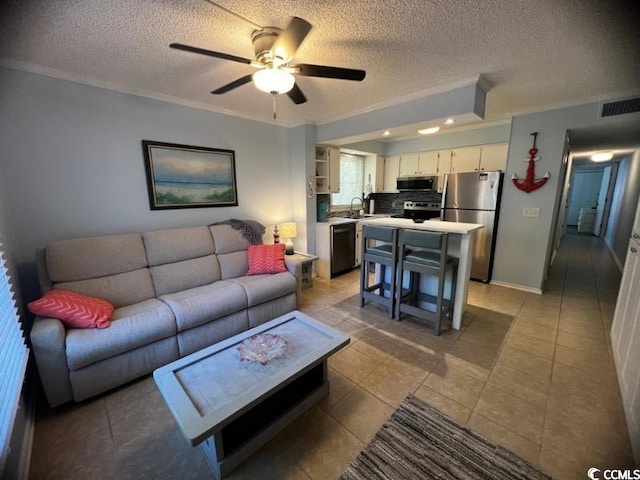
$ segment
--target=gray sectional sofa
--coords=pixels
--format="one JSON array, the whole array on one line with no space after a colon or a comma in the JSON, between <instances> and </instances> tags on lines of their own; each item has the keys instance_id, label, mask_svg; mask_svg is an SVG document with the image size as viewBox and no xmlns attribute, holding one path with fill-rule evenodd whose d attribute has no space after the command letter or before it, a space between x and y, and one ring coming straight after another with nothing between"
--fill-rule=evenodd
<instances>
[{"instance_id":1,"label":"gray sectional sofa","mask_svg":"<svg viewBox=\"0 0 640 480\"><path fill-rule=\"evenodd\" d=\"M288 272L247 276L249 240L229 225L217 225L153 231L140 234L129 234L75 239L56 242L37 252L37 265L42 291L59 288L105 299L115 306L110 327L105 329L67 329L58 319L36 317L30 336L40 376L48 402L53 407L72 400L81 401L140 377L167 363L295 309L301 288L301 265L287 260Z\"/></svg>"}]
</instances>

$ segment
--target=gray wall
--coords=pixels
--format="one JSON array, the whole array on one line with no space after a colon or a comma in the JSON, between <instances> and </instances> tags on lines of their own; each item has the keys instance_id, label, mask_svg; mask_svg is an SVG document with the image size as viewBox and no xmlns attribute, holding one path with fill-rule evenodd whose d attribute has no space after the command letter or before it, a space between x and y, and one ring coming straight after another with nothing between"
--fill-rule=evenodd
<instances>
[{"instance_id":1,"label":"gray wall","mask_svg":"<svg viewBox=\"0 0 640 480\"><path fill-rule=\"evenodd\" d=\"M638 149L634 154L620 161L614 189L605 240L617 261L619 266L624 265L635 215L635 210L631 207L637 204L640 193L640 153Z\"/></svg>"},{"instance_id":2,"label":"gray wall","mask_svg":"<svg viewBox=\"0 0 640 480\"><path fill-rule=\"evenodd\" d=\"M9 223L15 239L15 256L22 266L27 265L22 279L32 287L36 281L32 267L35 248L57 239L205 224L230 218L255 219L266 225L269 235L273 223L292 220L291 166L287 128L280 127L32 74L0 68L0 146L2 153L0 168L7 180L5 187ZM235 207L150 211L141 143L142 139L235 150L239 206ZM23 291L26 300L37 295L33 288Z\"/></svg>"},{"instance_id":3,"label":"gray wall","mask_svg":"<svg viewBox=\"0 0 640 480\"><path fill-rule=\"evenodd\" d=\"M581 127L599 125L614 125L621 121L615 118L599 119L600 104L594 103L514 117L512 122L505 185L503 193L496 248L497 252L492 283L513 286L534 292L540 292L545 278L547 260L550 256L553 248L552 227L556 221L555 204L561 198L559 189L563 189L560 174L567 130ZM547 170L552 175L545 186L528 194L515 188L509 180L514 173L522 180L526 173L528 152L532 144L531 132L539 132L537 146L540 158L535 167L536 178L542 177ZM526 207L538 207L541 215L537 218L522 217L522 210Z\"/></svg>"}]
</instances>

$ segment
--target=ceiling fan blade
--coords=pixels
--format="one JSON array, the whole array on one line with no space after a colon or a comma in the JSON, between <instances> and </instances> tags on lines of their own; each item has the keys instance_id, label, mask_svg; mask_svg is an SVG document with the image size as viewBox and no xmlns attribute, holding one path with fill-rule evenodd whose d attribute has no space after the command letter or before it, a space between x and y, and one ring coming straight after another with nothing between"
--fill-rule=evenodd
<instances>
[{"instance_id":1,"label":"ceiling fan blade","mask_svg":"<svg viewBox=\"0 0 640 480\"><path fill-rule=\"evenodd\" d=\"M337 67L326 66L307 64L290 65L295 69L295 73L304 76L318 77L339 79L357 81L362 81L366 75L366 71L362 70Z\"/></svg>"},{"instance_id":2,"label":"ceiling fan blade","mask_svg":"<svg viewBox=\"0 0 640 480\"><path fill-rule=\"evenodd\" d=\"M301 90L296 83L293 87L287 94L292 101L296 104L301 104L306 102L307 100L305 96Z\"/></svg>"},{"instance_id":3,"label":"ceiling fan blade","mask_svg":"<svg viewBox=\"0 0 640 480\"><path fill-rule=\"evenodd\" d=\"M169 47L176 49L199 54L206 55L211 57L223 59L250 65L254 63L254 61L249 59L227 54L200 48L177 43L172 43Z\"/></svg>"},{"instance_id":4,"label":"ceiling fan blade","mask_svg":"<svg viewBox=\"0 0 640 480\"><path fill-rule=\"evenodd\" d=\"M252 78L252 74L250 74L242 77L211 92L213 94L223 94L229 91L239 87L247 83L251 82Z\"/></svg>"},{"instance_id":5,"label":"ceiling fan blade","mask_svg":"<svg viewBox=\"0 0 640 480\"><path fill-rule=\"evenodd\" d=\"M278 36L271 49L273 58L279 57L283 59L283 63L289 62L294 56L297 50L308 34L312 27L310 23L305 20L298 17L293 17L287 26Z\"/></svg>"}]
</instances>

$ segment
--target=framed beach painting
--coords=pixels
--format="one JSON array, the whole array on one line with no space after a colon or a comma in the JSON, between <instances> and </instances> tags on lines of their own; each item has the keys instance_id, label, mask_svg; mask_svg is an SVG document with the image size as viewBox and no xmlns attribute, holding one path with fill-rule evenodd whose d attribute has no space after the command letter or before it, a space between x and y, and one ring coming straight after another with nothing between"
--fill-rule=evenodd
<instances>
[{"instance_id":1,"label":"framed beach painting","mask_svg":"<svg viewBox=\"0 0 640 480\"><path fill-rule=\"evenodd\" d=\"M235 169L235 152L231 150L192 146L143 140L143 147L150 205L151 210L165 209L234 206L238 205Z\"/></svg>"}]
</instances>

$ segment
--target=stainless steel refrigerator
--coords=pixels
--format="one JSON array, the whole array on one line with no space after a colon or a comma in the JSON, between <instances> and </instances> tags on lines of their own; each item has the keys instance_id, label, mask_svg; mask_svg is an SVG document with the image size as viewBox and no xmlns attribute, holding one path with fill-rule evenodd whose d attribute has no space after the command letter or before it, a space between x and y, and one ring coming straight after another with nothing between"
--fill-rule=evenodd
<instances>
[{"instance_id":1,"label":"stainless steel refrigerator","mask_svg":"<svg viewBox=\"0 0 640 480\"><path fill-rule=\"evenodd\" d=\"M504 174L498 171L451 174L447 174L443 193L441 219L447 221L483 224L484 228L476 232L471 271L471 278L485 282L490 282L492 271L502 186Z\"/></svg>"}]
</instances>

